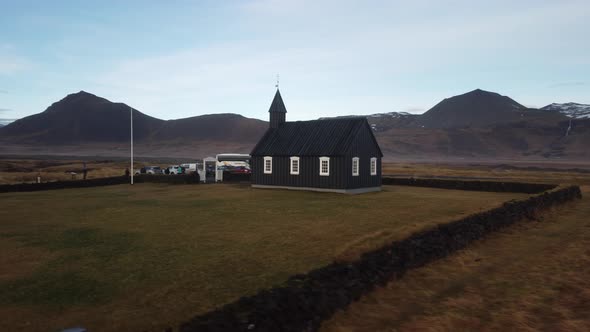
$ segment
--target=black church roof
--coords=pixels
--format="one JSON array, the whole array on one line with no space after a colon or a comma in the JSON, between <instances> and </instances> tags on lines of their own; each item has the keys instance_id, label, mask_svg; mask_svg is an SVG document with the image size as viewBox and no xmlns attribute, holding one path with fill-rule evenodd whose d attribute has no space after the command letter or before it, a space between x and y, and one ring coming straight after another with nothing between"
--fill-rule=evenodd
<instances>
[{"instance_id":1,"label":"black church roof","mask_svg":"<svg viewBox=\"0 0 590 332\"><path fill-rule=\"evenodd\" d=\"M270 156L274 155L287 156L329 156L344 155L349 149L359 130L365 129L371 131L371 129L366 118L362 117L349 117L345 118L326 119L307 121L287 122L280 124L279 128L269 128L250 154L253 156ZM280 93L276 92L280 100ZM272 112L273 106L270 107ZM378 145L375 139L375 144Z\"/></svg>"}]
</instances>

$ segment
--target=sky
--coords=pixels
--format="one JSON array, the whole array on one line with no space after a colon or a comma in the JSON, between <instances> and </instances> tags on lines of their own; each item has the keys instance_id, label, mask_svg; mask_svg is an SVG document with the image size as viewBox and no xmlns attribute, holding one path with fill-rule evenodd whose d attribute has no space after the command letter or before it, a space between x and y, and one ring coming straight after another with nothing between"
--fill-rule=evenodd
<instances>
[{"instance_id":1,"label":"sky","mask_svg":"<svg viewBox=\"0 0 590 332\"><path fill-rule=\"evenodd\" d=\"M213 113L238 113L248 117L267 120L270 103L275 93L276 75L280 74L280 89L288 111L287 120L304 120L327 116L382 113L396 111L422 113L443 99L479 88L509 96L525 106L541 107L554 102L590 103L590 0L454 1L306 1L255 0L251 1L26 1L0 0L0 119L15 119L41 112L68 94L83 90L116 102L124 102L149 115L164 119L173 119Z\"/></svg>"}]
</instances>

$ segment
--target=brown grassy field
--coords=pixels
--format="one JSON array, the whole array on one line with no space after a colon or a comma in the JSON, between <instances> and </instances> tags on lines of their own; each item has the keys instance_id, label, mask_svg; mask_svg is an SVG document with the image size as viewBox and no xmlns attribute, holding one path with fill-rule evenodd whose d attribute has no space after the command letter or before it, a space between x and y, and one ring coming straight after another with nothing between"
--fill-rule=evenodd
<instances>
[{"instance_id":1,"label":"brown grassy field","mask_svg":"<svg viewBox=\"0 0 590 332\"><path fill-rule=\"evenodd\" d=\"M5 158L0 160L0 184L31 183L37 181L37 176L41 177L41 182L62 181L79 180L83 178L83 163L86 162L87 172L87 178L91 179L118 176L124 175L126 169L130 167L130 161L121 159L113 160L109 159L101 160L61 158L62 159L17 159ZM187 162L186 160L178 159L155 159L153 160L136 160L134 164L134 169L137 170L142 167L151 165L165 167L181 163L179 161ZM72 175L72 172L77 173Z\"/></svg>"},{"instance_id":2,"label":"brown grassy field","mask_svg":"<svg viewBox=\"0 0 590 332\"><path fill-rule=\"evenodd\" d=\"M75 179L82 179L83 160L44 160L22 159L0 159L0 184L8 184L28 182L29 183L37 181L37 176L41 177L41 181L45 182L52 181L65 181ZM125 169L130 166L128 162L119 162L108 160L103 161L87 161L87 178L98 178L125 175ZM77 173L73 176L71 172Z\"/></svg>"},{"instance_id":3,"label":"brown grassy field","mask_svg":"<svg viewBox=\"0 0 590 332\"><path fill-rule=\"evenodd\" d=\"M526 222L493 235L456 254L422 268L410 271L401 280L396 280L366 296L322 325L322 332L386 331L590 331L590 210L590 187L585 187L583 200L558 208L537 221Z\"/></svg>"},{"instance_id":4,"label":"brown grassy field","mask_svg":"<svg viewBox=\"0 0 590 332\"><path fill-rule=\"evenodd\" d=\"M579 163L569 164L549 164L549 167L541 168L539 163L518 165L513 167L504 164L482 163L413 163L403 162L399 163L387 162L383 164L383 175L411 177L471 178L476 179L500 179L504 181L514 181L560 183L590 184L590 163L584 164ZM60 159L29 159L7 158L0 159L0 184L6 184L28 182L35 182L38 175L43 181L72 180L71 170L76 172L75 179L82 179L83 160L64 157ZM88 178L96 178L123 175L130 162L124 159L112 160L93 160L87 159ZM179 160L173 160L164 161L155 159L150 161L136 160L135 169L148 165L166 166L178 163Z\"/></svg>"},{"instance_id":5,"label":"brown grassy field","mask_svg":"<svg viewBox=\"0 0 590 332\"><path fill-rule=\"evenodd\" d=\"M249 186L229 185L168 185L142 184L40 192L0 194L0 331L50 331L75 326L83 326L93 331L161 330L236 298L282 282L290 275L322 266L335 259L349 259L359 252L430 226L498 205L507 200L527 197L519 194L478 193L437 189L385 186L383 192L354 196L320 193L267 190L253 190Z\"/></svg>"},{"instance_id":6,"label":"brown grassy field","mask_svg":"<svg viewBox=\"0 0 590 332\"><path fill-rule=\"evenodd\" d=\"M322 332L386 331L590 331L590 174L584 171L549 169L521 169L487 166L387 164L386 173L407 176L429 176L479 178L533 182L582 184L583 200L556 209L534 221L526 222L493 235L450 257L413 271L364 297L323 324Z\"/></svg>"},{"instance_id":7,"label":"brown grassy field","mask_svg":"<svg viewBox=\"0 0 590 332\"><path fill-rule=\"evenodd\" d=\"M586 164L564 165L559 164L555 165L550 164L544 167L540 164L511 166L504 164L484 164L470 163L460 164L430 163L426 164L404 163L384 163L383 168L383 174L386 175L408 177L431 177L469 179L509 181L534 182L562 184L590 184L590 162Z\"/></svg>"}]
</instances>

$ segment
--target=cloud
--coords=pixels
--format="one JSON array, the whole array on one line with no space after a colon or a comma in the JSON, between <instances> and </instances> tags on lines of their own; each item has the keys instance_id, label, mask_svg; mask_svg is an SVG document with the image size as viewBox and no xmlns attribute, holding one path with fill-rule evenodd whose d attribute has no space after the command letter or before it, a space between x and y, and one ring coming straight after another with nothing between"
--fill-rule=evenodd
<instances>
[{"instance_id":1,"label":"cloud","mask_svg":"<svg viewBox=\"0 0 590 332\"><path fill-rule=\"evenodd\" d=\"M0 94L8 94L8 91L6 90L0 89Z\"/></svg>"},{"instance_id":2,"label":"cloud","mask_svg":"<svg viewBox=\"0 0 590 332\"><path fill-rule=\"evenodd\" d=\"M0 108L0 112L4 112L13 111L11 109L5 108Z\"/></svg>"},{"instance_id":3,"label":"cloud","mask_svg":"<svg viewBox=\"0 0 590 332\"><path fill-rule=\"evenodd\" d=\"M15 121L17 119L8 119L0 118L0 124L5 125L6 125L10 123Z\"/></svg>"},{"instance_id":4,"label":"cloud","mask_svg":"<svg viewBox=\"0 0 590 332\"><path fill-rule=\"evenodd\" d=\"M460 86L480 85L491 79L486 73L498 72L498 76L508 77L525 62L532 67L545 68L549 63L570 62L572 55L564 55L563 49L574 49L567 43L580 42L577 38L565 38L561 36L578 29L577 25L589 12L588 8L575 3L544 3L537 6L503 1L502 5L462 1L440 4L418 0L413 2L395 1L373 6L345 1L297 1L259 0L239 3L235 20L241 31L228 37L204 41L197 46L189 45L182 49L172 47L157 54L115 59L106 72L92 77L87 87L78 84L75 88L92 91L114 101L123 101L149 114L168 119L207 113L232 112L265 119L277 72L281 75L281 89L292 119L308 119L331 115L380 113L403 109L413 113L420 113L446 96L448 81L457 80ZM568 20L551 20L556 17L568 17ZM538 55L529 62L530 54Z\"/></svg>"},{"instance_id":5,"label":"cloud","mask_svg":"<svg viewBox=\"0 0 590 332\"><path fill-rule=\"evenodd\" d=\"M574 81L572 82L562 82L551 84L547 87L552 88L571 87L578 86L582 86L586 85L586 82L578 81Z\"/></svg>"},{"instance_id":6,"label":"cloud","mask_svg":"<svg viewBox=\"0 0 590 332\"><path fill-rule=\"evenodd\" d=\"M12 74L26 70L30 69L32 67L30 62L23 58L12 56L4 56L0 55L0 75L7 75Z\"/></svg>"},{"instance_id":7,"label":"cloud","mask_svg":"<svg viewBox=\"0 0 590 332\"><path fill-rule=\"evenodd\" d=\"M121 62L109 72L97 78L96 82L100 89L108 97L124 100L140 110L167 118L173 118L206 113L213 113L234 108L233 112L252 115L255 109L267 109L268 105L252 105L247 102L257 99L265 103L271 96L277 72L282 76L281 85L287 91L289 86L304 86L310 82L328 82L336 77L353 60L338 50L301 47L277 50L254 43L214 44L206 48L198 48L176 52L161 56L133 59ZM268 96L260 92L267 91Z\"/></svg>"},{"instance_id":8,"label":"cloud","mask_svg":"<svg viewBox=\"0 0 590 332\"><path fill-rule=\"evenodd\" d=\"M29 69L32 67L32 63L28 59L23 56L17 54L14 46L10 44L0 44L0 75L14 74L14 73ZM0 93L8 93L4 90L0 90Z\"/></svg>"}]
</instances>

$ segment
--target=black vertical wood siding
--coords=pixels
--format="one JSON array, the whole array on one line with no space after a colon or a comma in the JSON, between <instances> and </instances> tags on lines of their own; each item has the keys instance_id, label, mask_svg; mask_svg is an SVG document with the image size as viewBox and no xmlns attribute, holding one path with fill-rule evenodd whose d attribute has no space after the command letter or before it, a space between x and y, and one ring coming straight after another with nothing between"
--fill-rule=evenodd
<instances>
[{"instance_id":1,"label":"black vertical wood siding","mask_svg":"<svg viewBox=\"0 0 590 332\"><path fill-rule=\"evenodd\" d=\"M263 156L251 156L252 184L300 187L326 188L333 189L353 189L367 187L376 187L381 186L381 162L380 151L372 135L370 126L363 127L355 134L355 138L347 155L339 156L330 156L330 176L319 176L320 156L300 156L299 175L290 175L290 156L273 155L272 174L264 174ZM352 157L359 157L359 176L352 176ZM377 175L370 176L370 160L373 157L377 158Z\"/></svg>"},{"instance_id":2,"label":"black vertical wood siding","mask_svg":"<svg viewBox=\"0 0 590 332\"><path fill-rule=\"evenodd\" d=\"M330 157L330 176L320 176L319 171L320 163L319 156L300 156L299 167L299 175L290 175L290 156L273 156L272 174L264 174L263 163L263 157L256 156L251 158L252 178L252 184L285 186L345 189L347 181L344 175L344 170L343 163L344 157Z\"/></svg>"},{"instance_id":3,"label":"black vertical wood siding","mask_svg":"<svg viewBox=\"0 0 590 332\"><path fill-rule=\"evenodd\" d=\"M346 185L346 189L353 189L367 187L376 187L381 186L381 159L380 152L374 140L370 127L368 125L364 127L357 133L346 158L348 160L345 171L346 172L348 181ZM352 176L352 157L359 157L359 176ZM377 158L377 175L370 175L370 159L373 157Z\"/></svg>"}]
</instances>

